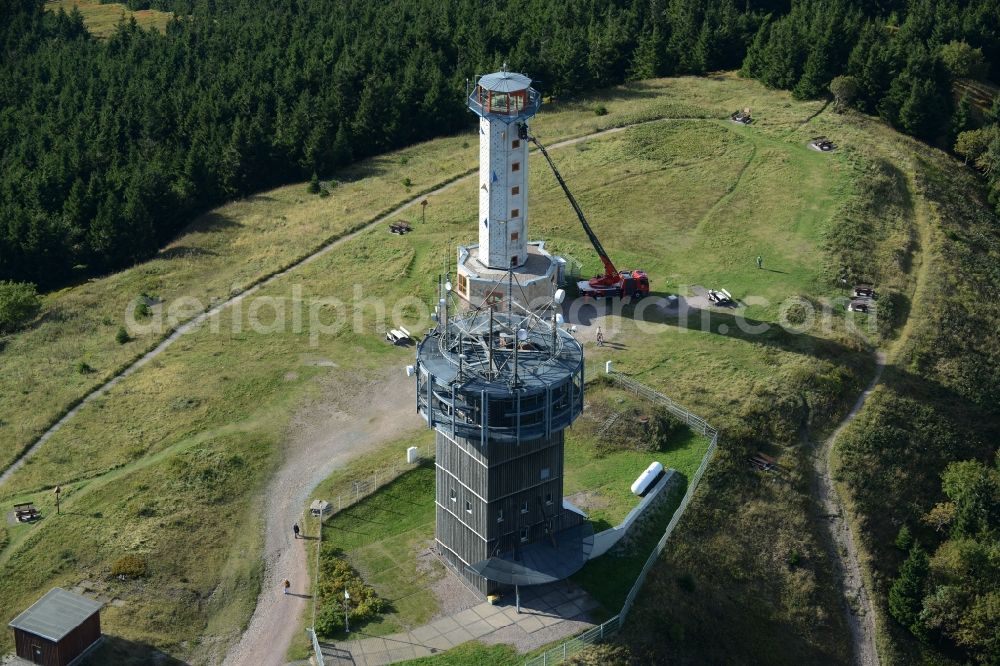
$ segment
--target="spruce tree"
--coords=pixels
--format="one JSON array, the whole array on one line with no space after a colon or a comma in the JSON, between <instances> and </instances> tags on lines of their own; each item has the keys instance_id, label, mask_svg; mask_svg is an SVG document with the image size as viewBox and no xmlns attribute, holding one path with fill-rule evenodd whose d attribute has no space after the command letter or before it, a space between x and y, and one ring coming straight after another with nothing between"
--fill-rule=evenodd
<instances>
[{"instance_id":1,"label":"spruce tree","mask_svg":"<svg viewBox=\"0 0 1000 666\"><path fill-rule=\"evenodd\" d=\"M918 622L929 568L929 561L927 555L918 543L911 548L909 555L900 568L898 576L890 588L888 602L891 615L901 624L915 633L919 632Z\"/></svg>"}]
</instances>

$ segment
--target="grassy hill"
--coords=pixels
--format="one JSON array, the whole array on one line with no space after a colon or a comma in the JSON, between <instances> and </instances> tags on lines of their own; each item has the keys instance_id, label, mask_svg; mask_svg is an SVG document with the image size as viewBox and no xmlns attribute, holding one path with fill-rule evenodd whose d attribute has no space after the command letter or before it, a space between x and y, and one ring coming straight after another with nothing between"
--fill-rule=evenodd
<instances>
[{"instance_id":1,"label":"grassy hill","mask_svg":"<svg viewBox=\"0 0 1000 666\"><path fill-rule=\"evenodd\" d=\"M45 6L48 11L57 11L61 9L69 14L74 8L79 10L89 31L94 35L101 38L105 38L111 35L121 21L135 20L141 27L152 28L163 31L171 17L172 13L150 9L133 11L120 3L104 3L96 1L68 0L46 0Z\"/></svg>"},{"instance_id":2,"label":"grassy hill","mask_svg":"<svg viewBox=\"0 0 1000 666\"><path fill-rule=\"evenodd\" d=\"M299 404L408 363L412 352L385 345L366 299L432 299L435 275L475 233L476 183L467 179L430 198L425 225L414 208L402 213L417 229L405 237L389 235L384 225L370 229L262 287L256 295L309 308L329 296L343 300L344 322L312 342L307 329L252 333L250 306L222 311L216 324L196 329L81 411L0 488L0 502L34 499L48 516L35 527L8 527L9 542L0 553L0 621L10 618L51 585L81 586L117 599L104 615L105 628L140 656L149 645L195 663L213 662L246 621L257 593L259 562L244 555L260 549L260 488L280 458L284 427ZM553 151L553 156L615 262L648 269L658 295L697 285L727 288L747 304L746 315L754 324L800 318L785 299L800 295L807 304L842 296L839 272L876 279L895 314L867 336L890 344L918 313L917 275L930 249L919 229L931 194L910 179L916 160L948 161L866 119L839 116L744 80L722 77L642 82L577 103L546 106L533 127L544 143L643 121L654 121ZM773 327L762 335L745 334L731 315L720 313L684 324L648 310L644 322L628 307L609 332L620 347L588 348L588 372L595 372L608 359L723 427L726 441L675 541L642 598L630 640L667 635L669 652L683 659L710 648L737 660L771 659L779 643L788 661L843 662L850 647L809 495L808 440L841 417L871 375L872 356L838 305L826 323L797 334ZM204 217L147 264L50 295L38 325L4 340L0 368L12 380L0 387L0 459L9 464L66 408L160 339L166 330L137 330L124 346L113 340L129 305L144 297L151 310L145 328L173 305L179 321L274 274L320 246L476 166L478 135L470 133L408 148L334 174L327 197L308 195L304 185L282 188L228 205ZM553 177L534 156L531 162L531 235L596 272L597 262ZM763 480L743 462L748 450L770 451L790 472L782 482ZM139 554L150 563L147 579L111 581L111 567L123 554ZM809 150L807 140L824 132L841 144L833 155ZM726 120L731 110L750 105L759 121L745 128ZM51 516L51 486L64 488L64 515ZM197 299L182 313L175 303L182 295ZM80 360L98 371L80 375ZM765 271L753 264L763 254Z\"/></svg>"}]
</instances>

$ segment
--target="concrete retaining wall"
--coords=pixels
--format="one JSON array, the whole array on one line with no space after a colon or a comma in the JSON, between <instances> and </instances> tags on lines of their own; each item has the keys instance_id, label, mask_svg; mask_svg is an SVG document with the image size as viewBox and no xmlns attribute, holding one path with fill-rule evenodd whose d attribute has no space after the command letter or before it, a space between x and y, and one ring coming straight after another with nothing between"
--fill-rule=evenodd
<instances>
[{"instance_id":1,"label":"concrete retaining wall","mask_svg":"<svg viewBox=\"0 0 1000 666\"><path fill-rule=\"evenodd\" d=\"M619 525L605 530L595 535L593 548L590 555L590 560L606 553L613 548L617 551L627 549L635 537L655 514L654 510L662 505L669 495L669 490L682 480L674 469L667 469L657 482L631 511Z\"/></svg>"}]
</instances>

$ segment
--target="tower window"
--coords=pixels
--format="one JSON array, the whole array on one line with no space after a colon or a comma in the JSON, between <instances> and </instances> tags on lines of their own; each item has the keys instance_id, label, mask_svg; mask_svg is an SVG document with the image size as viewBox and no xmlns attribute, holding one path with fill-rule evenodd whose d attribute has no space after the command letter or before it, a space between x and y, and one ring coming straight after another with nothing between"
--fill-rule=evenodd
<instances>
[{"instance_id":1,"label":"tower window","mask_svg":"<svg viewBox=\"0 0 1000 666\"><path fill-rule=\"evenodd\" d=\"M527 514L529 510L528 505L528 501L523 501L521 504L521 508L520 510L522 514Z\"/></svg>"},{"instance_id":2,"label":"tower window","mask_svg":"<svg viewBox=\"0 0 1000 666\"><path fill-rule=\"evenodd\" d=\"M520 213L519 209L512 209L511 212L511 218L516 218L520 216L519 213Z\"/></svg>"},{"instance_id":3,"label":"tower window","mask_svg":"<svg viewBox=\"0 0 1000 666\"><path fill-rule=\"evenodd\" d=\"M552 505L553 502L551 493L547 493L545 497L545 501L546 505Z\"/></svg>"},{"instance_id":4,"label":"tower window","mask_svg":"<svg viewBox=\"0 0 1000 666\"><path fill-rule=\"evenodd\" d=\"M528 528L522 528L520 531L520 541L523 543L528 541L528 534L529 532Z\"/></svg>"},{"instance_id":5,"label":"tower window","mask_svg":"<svg viewBox=\"0 0 1000 666\"><path fill-rule=\"evenodd\" d=\"M510 240L513 241L517 241L519 237L519 232L513 232L512 234L511 232Z\"/></svg>"},{"instance_id":6,"label":"tower window","mask_svg":"<svg viewBox=\"0 0 1000 666\"><path fill-rule=\"evenodd\" d=\"M520 147L520 140L515 138L512 142L512 146L511 144L512 149L516 149Z\"/></svg>"},{"instance_id":7,"label":"tower window","mask_svg":"<svg viewBox=\"0 0 1000 666\"><path fill-rule=\"evenodd\" d=\"M518 172L520 169L520 164L519 162L516 162L512 163L511 168L512 172Z\"/></svg>"},{"instance_id":8,"label":"tower window","mask_svg":"<svg viewBox=\"0 0 1000 666\"><path fill-rule=\"evenodd\" d=\"M540 472L540 478L541 480L545 480L549 478L550 476L550 468L545 467L547 468L542 468Z\"/></svg>"},{"instance_id":9,"label":"tower window","mask_svg":"<svg viewBox=\"0 0 1000 666\"><path fill-rule=\"evenodd\" d=\"M518 258L516 255L511 257L511 264L510 262L511 267L513 267L517 266L518 262Z\"/></svg>"},{"instance_id":10,"label":"tower window","mask_svg":"<svg viewBox=\"0 0 1000 666\"><path fill-rule=\"evenodd\" d=\"M503 509L498 509L497 512L497 523L502 523L504 519L503 516Z\"/></svg>"},{"instance_id":11,"label":"tower window","mask_svg":"<svg viewBox=\"0 0 1000 666\"><path fill-rule=\"evenodd\" d=\"M511 189L511 195L519 195L520 190L519 186L513 186Z\"/></svg>"},{"instance_id":12,"label":"tower window","mask_svg":"<svg viewBox=\"0 0 1000 666\"><path fill-rule=\"evenodd\" d=\"M450 489L449 494L450 500L454 502L457 501L457 494L455 490L454 489Z\"/></svg>"},{"instance_id":13,"label":"tower window","mask_svg":"<svg viewBox=\"0 0 1000 666\"><path fill-rule=\"evenodd\" d=\"M470 514L472 513L471 501L467 500L465 502L465 511Z\"/></svg>"}]
</instances>

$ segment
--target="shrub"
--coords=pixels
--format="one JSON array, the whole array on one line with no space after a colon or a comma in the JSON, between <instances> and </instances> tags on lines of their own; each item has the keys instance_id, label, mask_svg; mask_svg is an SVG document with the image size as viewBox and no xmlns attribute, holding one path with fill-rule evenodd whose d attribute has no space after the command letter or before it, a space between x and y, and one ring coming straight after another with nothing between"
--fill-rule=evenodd
<instances>
[{"instance_id":1,"label":"shrub","mask_svg":"<svg viewBox=\"0 0 1000 666\"><path fill-rule=\"evenodd\" d=\"M613 666L629 664L634 664L638 662L637 656L632 653L629 647L623 645L609 644L594 644L586 648L565 662L569 666Z\"/></svg>"},{"instance_id":2,"label":"shrub","mask_svg":"<svg viewBox=\"0 0 1000 666\"><path fill-rule=\"evenodd\" d=\"M405 177L407 178L404 178L403 183L404 187L408 188L412 187L412 181L409 177Z\"/></svg>"},{"instance_id":3,"label":"shrub","mask_svg":"<svg viewBox=\"0 0 1000 666\"><path fill-rule=\"evenodd\" d=\"M132 340L127 331L124 327L119 327L115 335L115 339L118 344L123 345Z\"/></svg>"},{"instance_id":4,"label":"shrub","mask_svg":"<svg viewBox=\"0 0 1000 666\"><path fill-rule=\"evenodd\" d=\"M859 91L859 84L853 76L845 75L834 77L831 82L829 88L835 99L835 107L839 112L853 103L857 96Z\"/></svg>"},{"instance_id":5,"label":"shrub","mask_svg":"<svg viewBox=\"0 0 1000 666\"><path fill-rule=\"evenodd\" d=\"M599 105L594 108L595 115L600 116L604 116L608 114L608 109L603 105Z\"/></svg>"},{"instance_id":6,"label":"shrub","mask_svg":"<svg viewBox=\"0 0 1000 666\"><path fill-rule=\"evenodd\" d=\"M390 609L388 602L377 595L372 587L368 585L341 555L341 551L334 548L325 549L321 554L319 592L320 609L317 614L316 629L320 635L329 636L344 630L344 589L348 590L351 597L347 608L351 622L363 623Z\"/></svg>"},{"instance_id":7,"label":"shrub","mask_svg":"<svg viewBox=\"0 0 1000 666\"><path fill-rule=\"evenodd\" d=\"M80 374L89 374L95 371L88 363L84 361L80 361L77 365L77 372Z\"/></svg>"},{"instance_id":8,"label":"shrub","mask_svg":"<svg viewBox=\"0 0 1000 666\"><path fill-rule=\"evenodd\" d=\"M145 300L140 299L135 308L135 315L141 318L146 318L150 316L151 312L149 307Z\"/></svg>"},{"instance_id":9,"label":"shrub","mask_svg":"<svg viewBox=\"0 0 1000 666\"><path fill-rule=\"evenodd\" d=\"M35 317L41 309L41 299L34 284L9 281L0 281L0 332L9 332L18 328Z\"/></svg>"},{"instance_id":10,"label":"shrub","mask_svg":"<svg viewBox=\"0 0 1000 666\"><path fill-rule=\"evenodd\" d=\"M147 561L143 557L136 555L125 555L116 560L112 565L111 570L112 575L120 579L137 578L145 577L148 573L148 568Z\"/></svg>"},{"instance_id":11,"label":"shrub","mask_svg":"<svg viewBox=\"0 0 1000 666\"><path fill-rule=\"evenodd\" d=\"M318 175L314 171L307 187L307 192L311 194L317 194L321 191Z\"/></svg>"}]
</instances>

